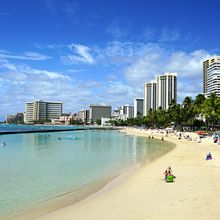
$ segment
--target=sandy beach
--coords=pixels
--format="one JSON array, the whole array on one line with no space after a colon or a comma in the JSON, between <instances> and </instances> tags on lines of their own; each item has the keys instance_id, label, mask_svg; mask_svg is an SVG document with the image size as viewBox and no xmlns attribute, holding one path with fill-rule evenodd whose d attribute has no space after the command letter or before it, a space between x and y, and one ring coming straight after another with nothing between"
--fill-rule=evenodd
<instances>
[{"instance_id":1,"label":"sandy beach","mask_svg":"<svg viewBox=\"0 0 220 220\"><path fill-rule=\"evenodd\" d=\"M205 219L220 220L220 210L218 206L220 203L220 193L219 189L220 181L220 149L217 145L206 139L202 139L202 143L193 140L189 141L185 139L178 140L177 135L170 135L163 141L169 141L176 144L176 148L168 153L149 164L138 169L135 172L127 173L125 177L118 178L108 184L100 191L75 204L47 214L37 219L40 220L71 220L75 219L80 220L141 220L148 219L153 220L188 219ZM154 132L141 131L136 129L128 129L124 132L135 135L144 135L147 139L150 135L161 140L162 134ZM165 183L163 173L167 166L171 166L176 179L174 183ZM207 152L211 152L213 156L212 160L206 162L205 157ZM193 139L195 134L190 133Z\"/></svg>"}]
</instances>

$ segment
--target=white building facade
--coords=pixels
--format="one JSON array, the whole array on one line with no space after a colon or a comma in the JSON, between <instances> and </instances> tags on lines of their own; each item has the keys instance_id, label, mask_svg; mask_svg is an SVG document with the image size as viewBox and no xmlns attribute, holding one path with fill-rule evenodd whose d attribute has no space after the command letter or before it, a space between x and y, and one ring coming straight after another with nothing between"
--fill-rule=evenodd
<instances>
[{"instance_id":1,"label":"white building facade","mask_svg":"<svg viewBox=\"0 0 220 220\"><path fill-rule=\"evenodd\" d=\"M164 73L166 74L157 76L155 81L151 81L150 83L145 83L144 86L144 107L143 105L144 113L143 111L144 116L146 116L150 110L155 110L159 108L160 107L165 110L167 110L172 100L177 100L177 74L175 73Z\"/></svg>"},{"instance_id":2,"label":"white building facade","mask_svg":"<svg viewBox=\"0 0 220 220\"><path fill-rule=\"evenodd\" d=\"M206 73L206 80L204 84L204 87L206 88L202 89L206 92L203 94L207 97L209 97L211 93L216 93L216 95L220 97L220 57L215 57L213 58L203 62L207 64L206 67L208 67L206 68L207 69L202 71ZM208 62L208 65L207 63Z\"/></svg>"},{"instance_id":3,"label":"white building facade","mask_svg":"<svg viewBox=\"0 0 220 220\"><path fill-rule=\"evenodd\" d=\"M144 86L144 99L143 110L143 114L145 117L148 113L150 109L155 110L156 110L156 81L152 81L149 83L145 83Z\"/></svg>"},{"instance_id":4,"label":"white building facade","mask_svg":"<svg viewBox=\"0 0 220 220\"><path fill-rule=\"evenodd\" d=\"M124 118L123 119L125 118L125 120L129 118L134 118L134 106L132 105L127 104L125 105L120 107L119 112L119 117L120 119Z\"/></svg>"},{"instance_id":5,"label":"white building facade","mask_svg":"<svg viewBox=\"0 0 220 220\"><path fill-rule=\"evenodd\" d=\"M60 102L47 102L39 100L35 101L26 103L25 108L25 117L24 122L27 123L32 123L35 121L51 121L51 119L57 119L61 117L62 113L62 105L64 105Z\"/></svg>"},{"instance_id":6,"label":"white building facade","mask_svg":"<svg viewBox=\"0 0 220 220\"><path fill-rule=\"evenodd\" d=\"M165 75L161 75L157 76L156 95L156 108L157 108L161 107L162 109L167 110L172 100L175 100L176 102L177 96L177 86L176 88L177 82L176 83L177 74L175 73L165 73Z\"/></svg>"},{"instance_id":7,"label":"white building facade","mask_svg":"<svg viewBox=\"0 0 220 220\"><path fill-rule=\"evenodd\" d=\"M143 116L143 107L144 99L142 98L135 98L134 101L134 117Z\"/></svg>"}]
</instances>

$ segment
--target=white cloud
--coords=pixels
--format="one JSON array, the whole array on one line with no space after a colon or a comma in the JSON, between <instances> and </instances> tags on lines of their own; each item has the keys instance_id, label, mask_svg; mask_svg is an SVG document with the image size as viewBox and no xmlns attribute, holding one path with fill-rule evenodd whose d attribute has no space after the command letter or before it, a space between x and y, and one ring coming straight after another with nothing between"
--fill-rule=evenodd
<instances>
[{"instance_id":1,"label":"white cloud","mask_svg":"<svg viewBox=\"0 0 220 220\"><path fill-rule=\"evenodd\" d=\"M113 82L112 80L112 82L110 81L107 91L107 93L115 96L120 95L126 95L124 94L129 95L127 94L131 93L131 88L128 86L124 84L121 83L123 82L117 81Z\"/></svg>"},{"instance_id":2,"label":"white cloud","mask_svg":"<svg viewBox=\"0 0 220 220\"><path fill-rule=\"evenodd\" d=\"M143 83L147 81L153 80L155 77L161 70L160 65L159 67L158 62L161 58L162 57L161 54L152 52L152 53L147 54L139 57L136 61L127 67L126 67L124 71L125 79L126 77L127 81L132 82L132 84L136 84Z\"/></svg>"},{"instance_id":3,"label":"white cloud","mask_svg":"<svg viewBox=\"0 0 220 220\"><path fill-rule=\"evenodd\" d=\"M178 90L177 90L179 101L187 95L195 96L197 94L202 92L202 62L207 59L216 55L210 54L204 50L196 50L192 52L188 53L180 51L166 51L161 47L155 49L152 46L150 50L147 49L145 54L138 56L136 60L131 64L127 66L124 70L124 75L129 84L135 86L143 85L143 83L148 82L155 79L156 75L163 74L167 72L177 72L178 76L177 75Z\"/></svg>"},{"instance_id":4,"label":"white cloud","mask_svg":"<svg viewBox=\"0 0 220 220\"><path fill-rule=\"evenodd\" d=\"M89 46L79 44L61 45L51 45L50 49L56 50L58 55L62 54L62 60L69 64L72 64L71 68L66 69L65 73L61 72L47 70L43 68L34 68L26 64L9 62L10 57L5 57L0 60L0 79L1 83L0 92L0 98L3 104L0 110L0 115L7 113L13 113L24 110L24 102L36 99L63 101L65 111L74 112L83 108L88 108L89 104L93 103L102 103L111 104L115 107L128 103L132 104L134 97L143 97L143 84L155 79L155 76L167 72L177 72L178 76L177 80L178 90L178 101L181 102L185 95L194 96L202 92L202 62L208 58L215 55L205 50L197 50L189 52L174 49L170 50L164 44L154 43L128 42L114 41L108 43L103 47L93 46ZM41 56L32 52L25 52L22 56L36 58ZM4 54L10 56L20 56L11 54L6 51L0 50L0 54ZM88 72L86 65L96 64L95 68L89 67L92 72ZM48 49L47 46L42 49ZM81 64L76 66L73 64Z\"/></svg>"},{"instance_id":5,"label":"white cloud","mask_svg":"<svg viewBox=\"0 0 220 220\"><path fill-rule=\"evenodd\" d=\"M4 69L5 70L9 73L14 73L12 74L13 76L11 77L16 77L17 74L20 74L21 77L24 74L28 74L30 73L36 75L46 76L51 79L60 78L67 78L69 77L61 73L45 70L36 69L32 68L28 65L24 64L15 64L8 62L10 61L4 60L0 60L0 68Z\"/></svg>"},{"instance_id":6,"label":"white cloud","mask_svg":"<svg viewBox=\"0 0 220 220\"><path fill-rule=\"evenodd\" d=\"M182 52L174 52L171 54L170 55L167 61L167 63L165 67L166 71L178 71L179 73L178 77L187 77L194 78L198 77L202 75L202 65L203 61L215 55L210 55L207 51L203 50L197 50L190 53Z\"/></svg>"},{"instance_id":7,"label":"white cloud","mask_svg":"<svg viewBox=\"0 0 220 220\"><path fill-rule=\"evenodd\" d=\"M29 51L26 52L25 51L23 55L24 57L24 58L28 60L28 59L33 60L47 60L52 58L46 55L35 52Z\"/></svg>"},{"instance_id":8,"label":"white cloud","mask_svg":"<svg viewBox=\"0 0 220 220\"><path fill-rule=\"evenodd\" d=\"M120 94L120 98L124 92L124 100L128 98L128 94L133 86L133 97L140 95L142 97L142 88L144 83L155 79L156 75L163 74L166 72L177 72L178 76L178 84L185 84L181 87L178 86L178 93L179 101L183 98L184 94L190 94L194 95L202 92L202 62L215 54L211 54L204 50L197 50L189 52L179 51L168 49L163 44L157 43L141 43L113 41L106 44L106 46L102 48L93 46L92 48L94 56L96 57L96 64L111 68L115 67L114 74L110 73L107 74L107 80L117 80L118 83L120 78L122 84L108 84L109 88L106 92L109 96L117 93ZM174 30L171 34L171 40L178 40L179 32ZM192 88L186 85L191 83L192 85L195 81L197 85ZM164 30L164 37L167 30ZM79 49L77 53L81 53ZM115 76L112 79L111 76Z\"/></svg>"},{"instance_id":9,"label":"white cloud","mask_svg":"<svg viewBox=\"0 0 220 220\"><path fill-rule=\"evenodd\" d=\"M8 52L4 51L0 51L0 59L11 59L28 60L34 60L38 61L42 60L46 60L50 59L50 57L46 55L41 54L36 52L30 52L32 51L25 52L22 54L18 55L12 54Z\"/></svg>"},{"instance_id":10,"label":"white cloud","mask_svg":"<svg viewBox=\"0 0 220 220\"><path fill-rule=\"evenodd\" d=\"M84 45L78 44L72 44L67 47L75 54L68 54L64 56L61 56L61 60L62 59L64 63L69 64L75 64L79 63L90 64L94 64L95 62L95 60L90 53L91 50L92 49Z\"/></svg>"},{"instance_id":11,"label":"white cloud","mask_svg":"<svg viewBox=\"0 0 220 220\"><path fill-rule=\"evenodd\" d=\"M70 112L74 112L82 108L88 108L88 106L91 102L91 97L93 97L92 89L100 87L100 83L93 80L89 80L86 82L79 78L75 79L60 72L56 72L40 69L36 69L24 64L17 64L11 63L6 60L0 60L0 81L4 82L0 88L0 98L2 104L0 110L0 116L5 116L5 114L20 112L24 111L24 102L30 101L38 99L42 99L48 101L62 101L64 104L64 111Z\"/></svg>"}]
</instances>

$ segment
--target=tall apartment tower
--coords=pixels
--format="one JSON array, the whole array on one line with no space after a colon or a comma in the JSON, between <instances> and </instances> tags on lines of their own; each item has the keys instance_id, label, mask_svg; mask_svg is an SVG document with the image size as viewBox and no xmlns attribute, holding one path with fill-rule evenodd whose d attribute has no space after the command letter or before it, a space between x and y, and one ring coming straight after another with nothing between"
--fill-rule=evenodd
<instances>
[{"instance_id":1,"label":"tall apartment tower","mask_svg":"<svg viewBox=\"0 0 220 220\"><path fill-rule=\"evenodd\" d=\"M206 97L207 97L212 93L216 93L217 96L220 96L220 56L216 56L218 57L214 57L203 62L203 92Z\"/></svg>"},{"instance_id":2,"label":"tall apartment tower","mask_svg":"<svg viewBox=\"0 0 220 220\"><path fill-rule=\"evenodd\" d=\"M161 107L162 109L167 110L172 99L173 100L177 100L177 86L176 78L177 74L175 73L165 73L165 75L158 75L156 81L157 81L156 86L156 108L157 108Z\"/></svg>"},{"instance_id":3,"label":"tall apartment tower","mask_svg":"<svg viewBox=\"0 0 220 220\"><path fill-rule=\"evenodd\" d=\"M34 107L34 103L32 102L27 102L25 105L25 112L24 123L31 123L33 122L33 118L34 110L33 112Z\"/></svg>"},{"instance_id":4,"label":"tall apartment tower","mask_svg":"<svg viewBox=\"0 0 220 220\"><path fill-rule=\"evenodd\" d=\"M39 100L35 101L26 103L25 108L25 118L24 122L27 123L32 123L35 121L44 121L54 119L61 117L62 113L62 103L60 102L47 102Z\"/></svg>"},{"instance_id":5,"label":"tall apartment tower","mask_svg":"<svg viewBox=\"0 0 220 220\"><path fill-rule=\"evenodd\" d=\"M144 99L142 98L135 98L134 101L134 117L143 116L143 107Z\"/></svg>"},{"instance_id":6,"label":"tall apartment tower","mask_svg":"<svg viewBox=\"0 0 220 220\"><path fill-rule=\"evenodd\" d=\"M155 110L156 110L156 81L152 81L149 83L145 83L144 86L144 97L143 110L143 114L145 117L148 113L150 109Z\"/></svg>"}]
</instances>

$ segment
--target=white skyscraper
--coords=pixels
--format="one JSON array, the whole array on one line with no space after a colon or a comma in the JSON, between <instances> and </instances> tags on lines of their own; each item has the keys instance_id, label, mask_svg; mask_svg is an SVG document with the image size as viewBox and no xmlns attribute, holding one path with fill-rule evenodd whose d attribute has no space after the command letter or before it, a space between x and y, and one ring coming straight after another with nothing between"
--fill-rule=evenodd
<instances>
[{"instance_id":1,"label":"white skyscraper","mask_svg":"<svg viewBox=\"0 0 220 220\"><path fill-rule=\"evenodd\" d=\"M165 110L167 110L172 99L176 101L177 95L177 86L176 78L177 74L175 73L164 73L166 74L157 76L155 81L151 81L150 83L145 83L144 86L144 105L143 107L144 111L144 115L145 117L148 113L150 109L155 110L159 108L160 107Z\"/></svg>"},{"instance_id":2,"label":"white skyscraper","mask_svg":"<svg viewBox=\"0 0 220 220\"><path fill-rule=\"evenodd\" d=\"M32 102L27 102L25 106L25 110L24 123L32 123L33 121L33 117L34 111L33 113L34 103Z\"/></svg>"},{"instance_id":3,"label":"white skyscraper","mask_svg":"<svg viewBox=\"0 0 220 220\"><path fill-rule=\"evenodd\" d=\"M164 73L166 74L157 76L156 91L156 108L157 108L161 107L162 109L167 110L172 99L176 101L177 94L176 85L177 84L176 81L177 74L175 73Z\"/></svg>"},{"instance_id":4,"label":"white skyscraper","mask_svg":"<svg viewBox=\"0 0 220 220\"><path fill-rule=\"evenodd\" d=\"M217 96L220 96L220 57L214 57L203 62L203 89L204 95L208 96L207 97L212 93L216 93Z\"/></svg>"},{"instance_id":5,"label":"white skyscraper","mask_svg":"<svg viewBox=\"0 0 220 220\"><path fill-rule=\"evenodd\" d=\"M135 98L134 101L134 117L141 116L143 116L143 105L144 99L142 98Z\"/></svg>"},{"instance_id":6,"label":"white skyscraper","mask_svg":"<svg viewBox=\"0 0 220 220\"><path fill-rule=\"evenodd\" d=\"M144 99L143 110L143 114L145 117L148 113L150 109L155 110L156 110L156 81L152 81L149 83L145 83L144 86Z\"/></svg>"}]
</instances>

